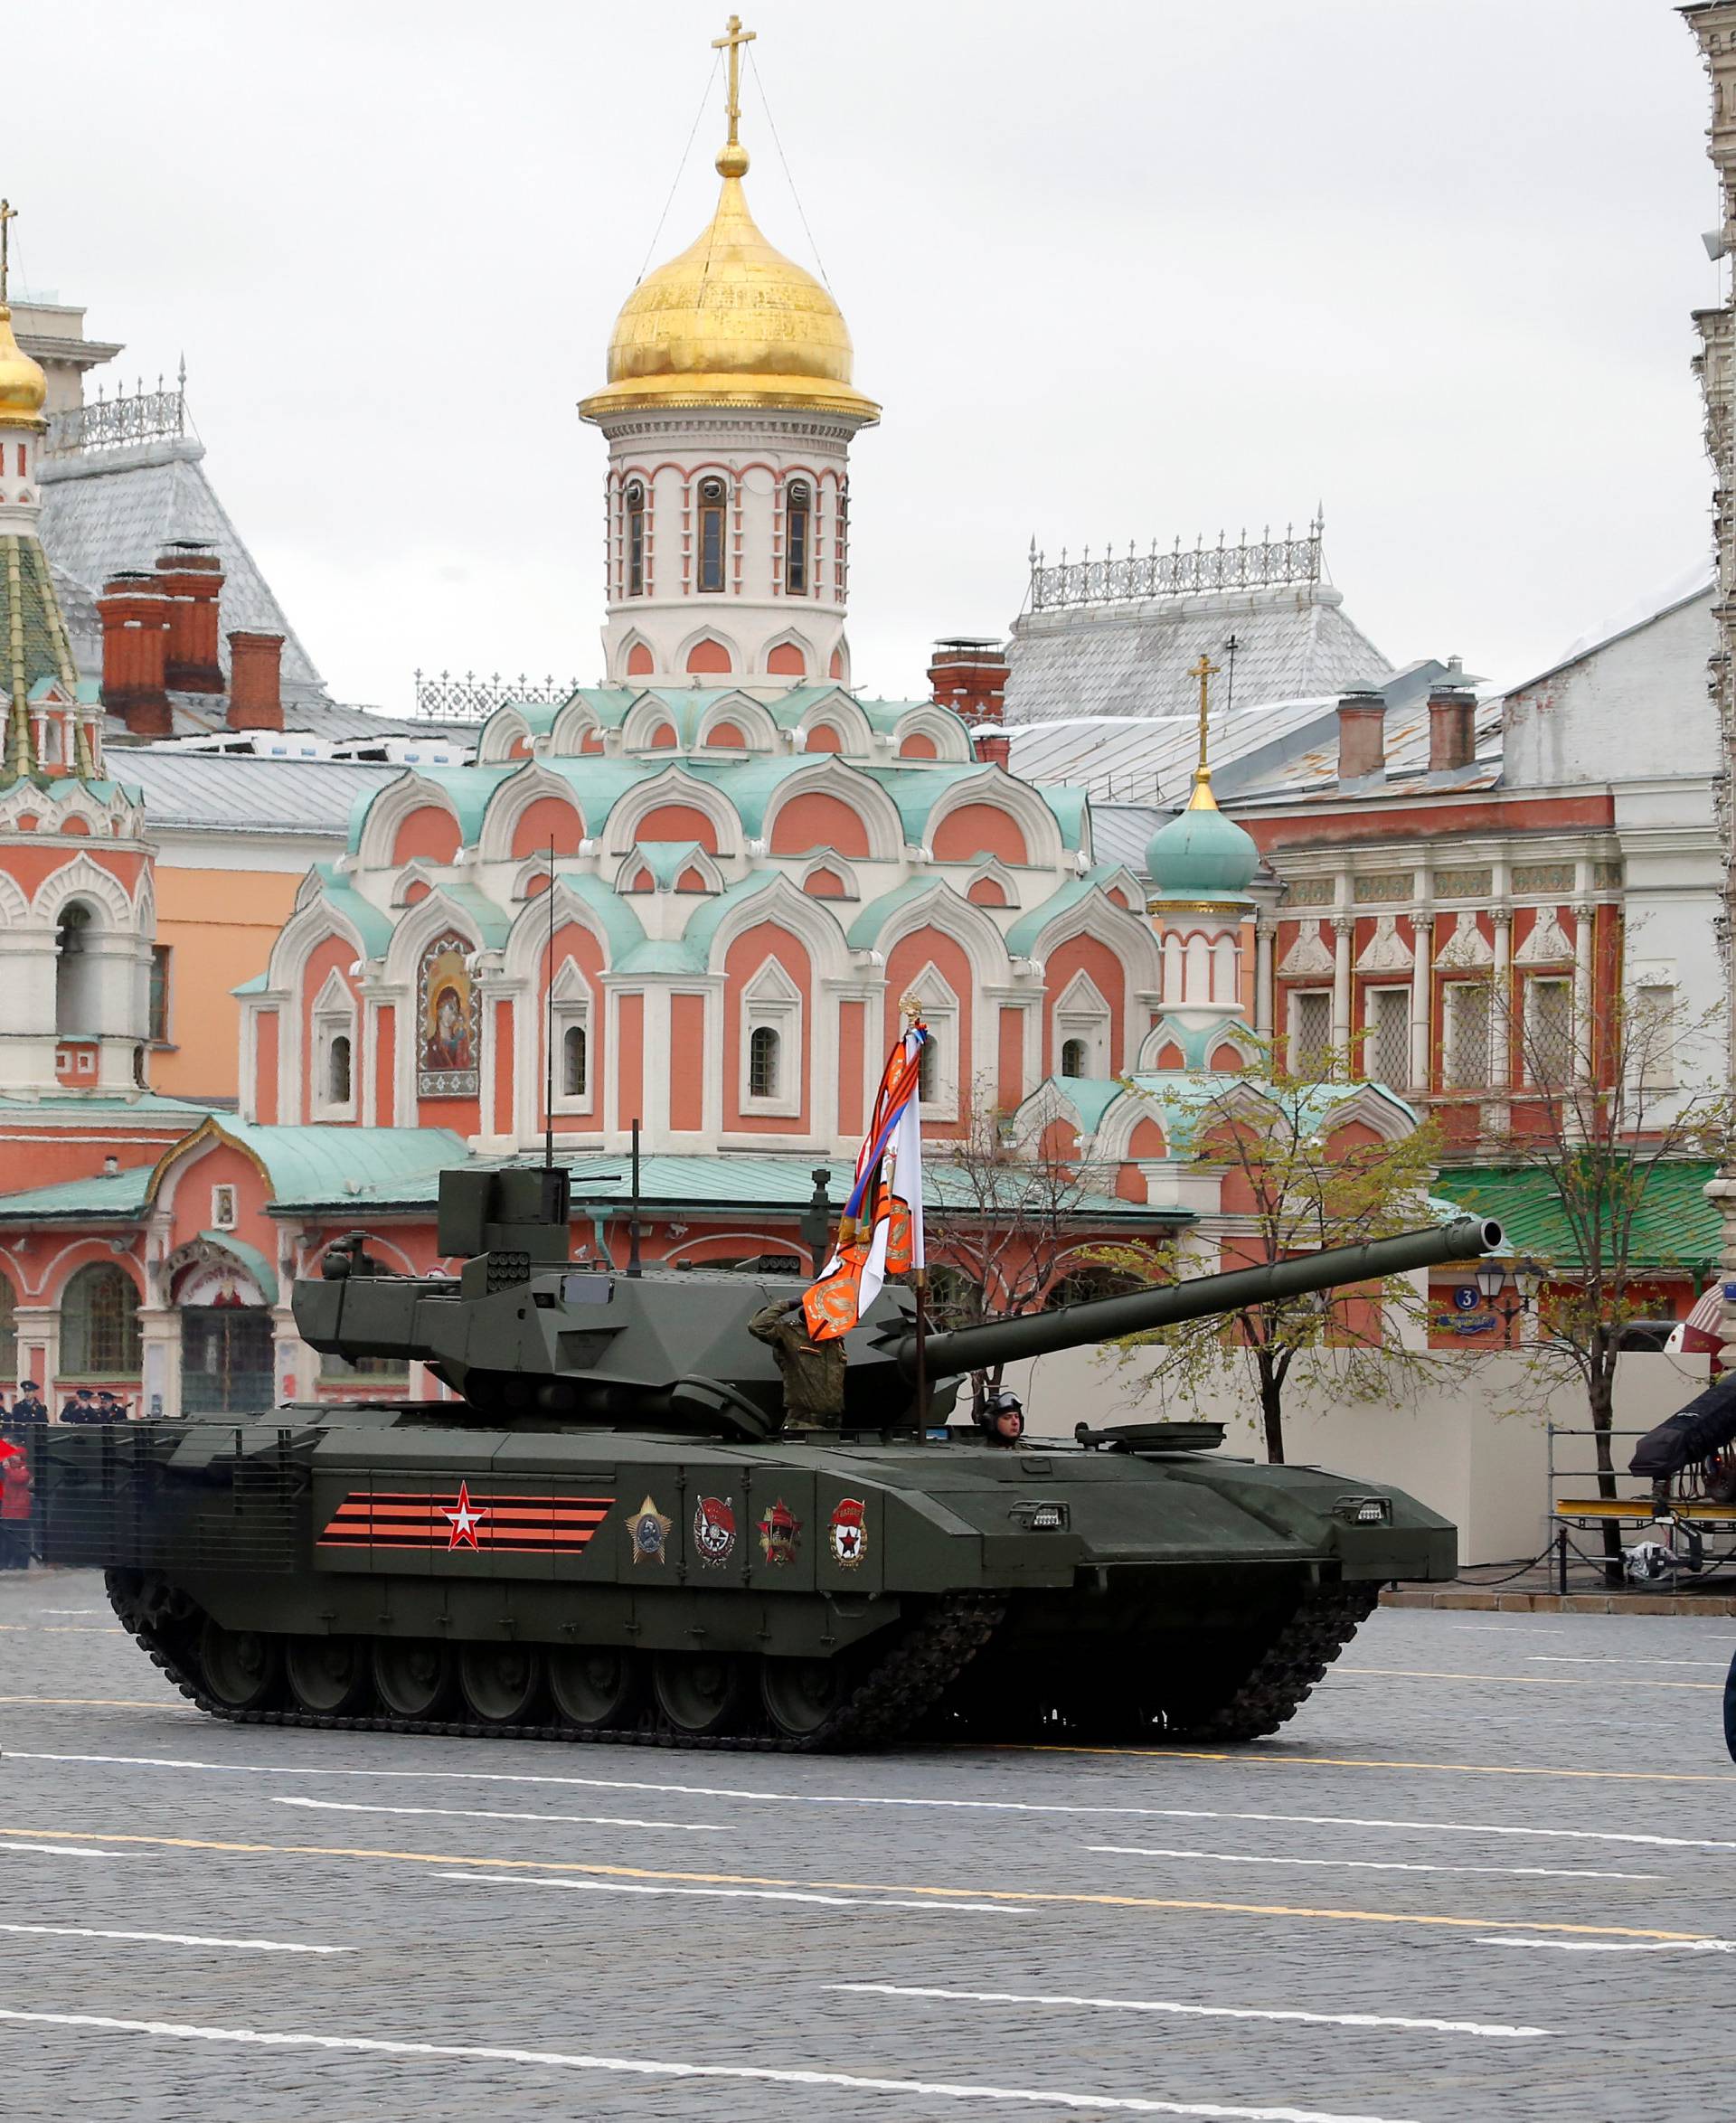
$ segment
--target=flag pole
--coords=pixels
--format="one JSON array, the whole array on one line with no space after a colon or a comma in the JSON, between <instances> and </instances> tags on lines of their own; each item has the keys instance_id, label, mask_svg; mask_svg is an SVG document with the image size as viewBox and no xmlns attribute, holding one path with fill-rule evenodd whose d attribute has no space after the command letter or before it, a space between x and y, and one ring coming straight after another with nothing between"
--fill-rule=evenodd
<instances>
[{"instance_id":1,"label":"flag pole","mask_svg":"<svg viewBox=\"0 0 1736 2123\"><path fill-rule=\"evenodd\" d=\"M926 1445L930 1411L926 1349L928 1325L926 1259L914 1264L913 1277L915 1305L915 1390L917 1418L916 1442ZM921 1004L914 995L906 995L901 1005L910 1030L921 1025ZM920 1067L910 1095L919 1146L920 1127ZM915 1215L920 1221L922 1212L920 1195L921 1177L919 1170Z\"/></svg>"}]
</instances>

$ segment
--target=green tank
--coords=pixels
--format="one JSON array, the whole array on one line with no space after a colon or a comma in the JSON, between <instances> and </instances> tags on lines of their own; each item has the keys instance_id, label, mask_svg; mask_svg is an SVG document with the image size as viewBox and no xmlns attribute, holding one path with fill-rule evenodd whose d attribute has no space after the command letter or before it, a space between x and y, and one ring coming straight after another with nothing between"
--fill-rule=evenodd
<instances>
[{"instance_id":1,"label":"green tank","mask_svg":"<svg viewBox=\"0 0 1736 2123\"><path fill-rule=\"evenodd\" d=\"M1005 1446L934 1430L970 1369L1482 1253L1500 1243L1499 1227L1473 1218L1360 1246L926 1337L927 1411L920 1410L913 1293L889 1284L847 1341L844 1428L837 1437L784 1437L775 1356L744 1330L754 1310L802 1285L712 1271L625 1273L570 1265L567 1174L552 1167L445 1175L438 1240L457 1277L390 1275L353 1233L293 1295L298 1331L318 1351L424 1362L459 1400L276 1408L255 1416L50 1430L38 1447L39 1543L47 1561L104 1568L114 1609L142 1647L205 1712L236 1721L711 1746L854 1748L921 1730L1255 1738L1290 1716L1390 1581L1451 1577L1456 1529L1401 1493L1308 1466L1261 1466L1221 1453L1222 1425L1156 1421Z\"/></svg>"}]
</instances>

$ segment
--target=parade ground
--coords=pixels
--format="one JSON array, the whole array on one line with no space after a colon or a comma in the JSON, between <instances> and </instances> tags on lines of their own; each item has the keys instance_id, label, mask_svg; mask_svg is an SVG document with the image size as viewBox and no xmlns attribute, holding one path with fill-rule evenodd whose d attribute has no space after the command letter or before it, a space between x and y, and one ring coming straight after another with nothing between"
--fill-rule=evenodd
<instances>
[{"instance_id":1,"label":"parade ground","mask_svg":"<svg viewBox=\"0 0 1736 2123\"><path fill-rule=\"evenodd\" d=\"M1736 1621L1382 1610L1279 1739L1236 1750L906 1749L874 1756L811 1758L225 1727L192 1711L117 1627L94 1574L38 1571L0 1581L1 2115L22 2118L912 2118L1091 2114L1418 2123L1729 2114L1731 2081L1721 1954L1736 1952L1729 1892L1736 1774L1722 1748L1719 1698Z\"/></svg>"}]
</instances>

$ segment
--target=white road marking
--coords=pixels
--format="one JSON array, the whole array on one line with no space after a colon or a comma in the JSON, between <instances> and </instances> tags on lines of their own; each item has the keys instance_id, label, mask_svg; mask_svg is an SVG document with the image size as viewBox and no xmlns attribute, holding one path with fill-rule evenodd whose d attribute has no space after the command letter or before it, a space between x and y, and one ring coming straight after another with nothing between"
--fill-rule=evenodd
<instances>
[{"instance_id":1,"label":"white road marking","mask_svg":"<svg viewBox=\"0 0 1736 2123\"><path fill-rule=\"evenodd\" d=\"M1459 1865L1412 1862L1265 1855L1255 1854L1232 1854L1147 1846L1088 1845L1087 1850L1094 1854L1129 1854L1176 1859L1203 1859L1216 1862L1413 1873L1433 1873L1536 1876L1609 1881L1652 1882L1663 1876L1647 1873L1523 1865L1519 1866Z\"/></svg>"},{"instance_id":2,"label":"white road marking","mask_svg":"<svg viewBox=\"0 0 1736 2123\"><path fill-rule=\"evenodd\" d=\"M295 1943L262 1939L102 1929L5 1921L0 1923L0 1933L228 1948L232 1950L321 1955L351 1954L354 1948Z\"/></svg>"},{"instance_id":3,"label":"white road marking","mask_svg":"<svg viewBox=\"0 0 1736 2123\"><path fill-rule=\"evenodd\" d=\"M652 1820L634 1817L555 1815L490 1809L404 1806L399 1807L357 1802L330 1801L304 1797L270 1795L268 1802L304 1808L404 1816L431 1816L557 1825L585 1825L700 1833L730 1833L729 1825Z\"/></svg>"},{"instance_id":4,"label":"white road marking","mask_svg":"<svg viewBox=\"0 0 1736 2123\"><path fill-rule=\"evenodd\" d=\"M1587 1942L1497 1936L1478 1939L1474 1943L1530 1948L1545 1948L1577 1952L1657 1951L1736 1953L1736 1941L1709 1939L1656 1942Z\"/></svg>"},{"instance_id":5,"label":"white road marking","mask_svg":"<svg viewBox=\"0 0 1736 2123\"><path fill-rule=\"evenodd\" d=\"M1601 1684L1586 1676L1524 1676L1508 1674L1386 1668L1372 1665L1335 1665L1329 1678L1405 1678L1421 1681L1539 1686L1567 1686L1595 1687ZM1664 1680L1633 1680L1622 1685L1665 1691L1714 1692L1721 1684Z\"/></svg>"},{"instance_id":6,"label":"white road marking","mask_svg":"<svg viewBox=\"0 0 1736 2123\"><path fill-rule=\"evenodd\" d=\"M1010 1903L896 1899L876 1895L848 1895L793 1890L693 1886L671 1886L508 1874L496 1875L466 1871L455 1871L434 1875L448 1881L477 1882L489 1885L549 1887L581 1892L730 1899L750 1899L835 1906L1001 1914L1016 1913Z\"/></svg>"},{"instance_id":7,"label":"white road marking","mask_svg":"<svg viewBox=\"0 0 1736 2123\"><path fill-rule=\"evenodd\" d=\"M1079 1996L1024 1994L871 1983L842 1983L825 1986L828 1990L844 1993L1080 2009L1118 2011L1184 2016L1458 2033L1495 2039L1530 2040L1551 2037L1552 2031L1538 2027L1363 2014L1330 2014L1295 2009L1260 2009L1207 2005L1173 2001L1140 2001Z\"/></svg>"},{"instance_id":8,"label":"white road marking","mask_svg":"<svg viewBox=\"0 0 1736 2123\"><path fill-rule=\"evenodd\" d=\"M1693 1667L1726 1672L1731 1662L1721 1660L1712 1660L1556 1655L1526 1655L1526 1663L1562 1663L1599 1665Z\"/></svg>"},{"instance_id":9,"label":"white road marking","mask_svg":"<svg viewBox=\"0 0 1736 2123\"><path fill-rule=\"evenodd\" d=\"M1156 1808L1142 1809L1115 1809L1184 1819L1250 1821L1287 1825L1314 1825L1506 1836L1599 1841L1649 1847L1736 1850L1736 1840L1680 1837L1653 1833L1608 1831L1373 1817L1301 1815L1212 1809Z\"/></svg>"},{"instance_id":10,"label":"white road marking","mask_svg":"<svg viewBox=\"0 0 1736 2123\"><path fill-rule=\"evenodd\" d=\"M88 1859L100 1859L117 1857L126 1854L89 1847L22 1842L9 1842L5 1845L7 1853L25 1853Z\"/></svg>"},{"instance_id":11,"label":"white road marking","mask_svg":"<svg viewBox=\"0 0 1736 2123\"><path fill-rule=\"evenodd\" d=\"M628 1791L791 1807L934 1809L1081 1817L1210 1819L1602 1841L1651 1847L1736 1851L1736 1839L1696 1838L1652 1834L1373 1817L1303 1815L1278 1812L936 1797L811 1793L538 1772L418 1769L377 1767L346 1768L322 1765L216 1763L187 1758L147 1758L5 1749L0 1755L5 1761L126 1767L239 1776L474 1782Z\"/></svg>"},{"instance_id":12,"label":"white road marking","mask_svg":"<svg viewBox=\"0 0 1736 2123\"><path fill-rule=\"evenodd\" d=\"M101 1609L48 1609L33 1610L39 1614L60 1618L82 1618L99 1617L108 1610Z\"/></svg>"},{"instance_id":13,"label":"white road marking","mask_svg":"<svg viewBox=\"0 0 1736 2123\"><path fill-rule=\"evenodd\" d=\"M887 2094L908 2098L1015 2102L1031 2107L1204 2118L1212 2123L1395 2123L1395 2119L1334 2114L1287 2106L1242 2106L1047 2089L867 2076L831 2071L696 2062L486 2046L440 2043L117 2018L86 2014L58 2014L0 2007L0 2019L23 2024L266 2048L511 2063L652 2078L723 2081Z\"/></svg>"}]
</instances>

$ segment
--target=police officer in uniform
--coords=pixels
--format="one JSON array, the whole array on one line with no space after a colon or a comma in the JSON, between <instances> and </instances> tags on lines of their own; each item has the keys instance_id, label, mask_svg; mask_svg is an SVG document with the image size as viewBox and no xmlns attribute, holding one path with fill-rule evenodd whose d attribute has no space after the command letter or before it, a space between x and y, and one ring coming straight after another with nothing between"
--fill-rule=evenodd
<instances>
[{"instance_id":1,"label":"police officer in uniform","mask_svg":"<svg viewBox=\"0 0 1736 2123\"><path fill-rule=\"evenodd\" d=\"M48 1411L41 1397L38 1382L27 1379L21 1382L19 1392L9 1415L9 1426L15 1429L29 1426L44 1425L48 1420Z\"/></svg>"},{"instance_id":2,"label":"police officer in uniform","mask_svg":"<svg viewBox=\"0 0 1736 2123\"><path fill-rule=\"evenodd\" d=\"M809 1335L801 1296L773 1298L748 1321L749 1333L772 1347L782 1380L786 1429L795 1433L838 1433L843 1420L845 1359L842 1338L816 1343Z\"/></svg>"}]
</instances>

